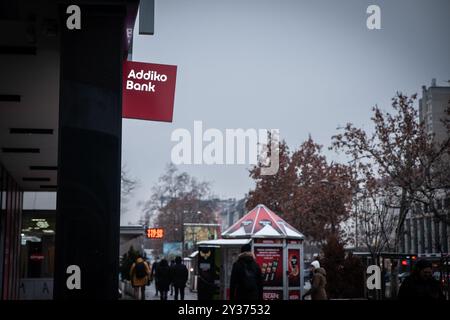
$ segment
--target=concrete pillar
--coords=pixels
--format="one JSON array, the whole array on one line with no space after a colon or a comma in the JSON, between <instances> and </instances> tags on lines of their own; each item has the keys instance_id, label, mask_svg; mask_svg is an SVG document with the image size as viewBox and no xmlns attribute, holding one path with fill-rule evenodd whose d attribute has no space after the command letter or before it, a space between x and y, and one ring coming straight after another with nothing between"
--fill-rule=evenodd
<instances>
[{"instance_id":1,"label":"concrete pillar","mask_svg":"<svg viewBox=\"0 0 450 320\"><path fill-rule=\"evenodd\" d=\"M410 218L407 218L405 221L406 226L405 241L405 245L406 253L410 253L411 251L411 223Z\"/></svg>"},{"instance_id":2,"label":"concrete pillar","mask_svg":"<svg viewBox=\"0 0 450 320\"><path fill-rule=\"evenodd\" d=\"M122 113L121 104L122 65L124 50L126 6L123 1L105 1L91 4L81 5L81 30L67 30L66 25L66 9L68 4L61 3L59 9L61 32L59 134L58 183L55 272L54 295L56 299L118 299L119 238L120 208L121 134ZM81 270L81 290L69 290L66 285L67 275L66 271L69 265L78 265Z\"/></svg>"},{"instance_id":3,"label":"concrete pillar","mask_svg":"<svg viewBox=\"0 0 450 320\"><path fill-rule=\"evenodd\" d=\"M431 253L435 253L436 251L436 245L435 228L435 224L433 218L430 217L431 223L431 243L430 247Z\"/></svg>"},{"instance_id":4,"label":"concrete pillar","mask_svg":"<svg viewBox=\"0 0 450 320\"><path fill-rule=\"evenodd\" d=\"M428 235L430 231L429 232L428 222L428 218L425 214L424 219L424 235L423 233L424 239L424 245L425 245L423 253L429 253L429 248L430 244L429 243L429 239Z\"/></svg>"},{"instance_id":5,"label":"concrete pillar","mask_svg":"<svg viewBox=\"0 0 450 320\"><path fill-rule=\"evenodd\" d=\"M424 221L423 217L417 219L417 228L418 244L418 248L417 252L419 253L423 253L424 252L423 243L423 225Z\"/></svg>"}]
</instances>

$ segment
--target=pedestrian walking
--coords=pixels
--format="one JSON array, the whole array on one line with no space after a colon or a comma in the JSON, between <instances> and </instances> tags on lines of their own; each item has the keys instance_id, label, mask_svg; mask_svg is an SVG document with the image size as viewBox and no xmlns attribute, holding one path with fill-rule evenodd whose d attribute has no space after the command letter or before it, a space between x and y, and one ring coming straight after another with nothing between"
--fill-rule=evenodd
<instances>
[{"instance_id":1,"label":"pedestrian walking","mask_svg":"<svg viewBox=\"0 0 450 320\"><path fill-rule=\"evenodd\" d=\"M307 296L311 295L311 300L326 300L328 299L326 291L326 273L325 269L320 267L320 262L316 260L311 263L310 269L312 274L311 287L303 296L303 300Z\"/></svg>"},{"instance_id":2,"label":"pedestrian walking","mask_svg":"<svg viewBox=\"0 0 450 320\"><path fill-rule=\"evenodd\" d=\"M169 289L170 284L171 282L171 278L170 269L168 263L166 259L162 259L158 264L155 276L157 281L157 285L161 300L167 300L167 296Z\"/></svg>"},{"instance_id":3,"label":"pedestrian walking","mask_svg":"<svg viewBox=\"0 0 450 320\"><path fill-rule=\"evenodd\" d=\"M433 278L432 263L426 260L419 260L414 267L412 274L405 278L401 285L398 296L398 300L445 300L445 297L440 286L439 281Z\"/></svg>"},{"instance_id":4,"label":"pedestrian walking","mask_svg":"<svg viewBox=\"0 0 450 320\"><path fill-rule=\"evenodd\" d=\"M182 265L182 260L180 256L177 256L174 262L174 264L171 268L171 276L172 284L174 288L175 292L175 300L178 300L178 297L180 297L180 300L184 300L185 290L186 283L188 279L188 272L187 268L183 263Z\"/></svg>"},{"instance_id":5,"label":"pedestrian walking","mask_svg":"<svg viewBox=\"0 0 450 320\"><path fill-rule=\"evenodd\" d=\"M248 243L241 248L241 253L238 257L237 261L233 263L230 282L230 300L262 300L263 296L263 282L261 269L257 263L253 254L251 251L251 247Z\"/></svg>"},{"instance_id":6,"label":"pedestrian walking","mask_svg":"<svg viewBox=\"0 0 450 320\"><path fill-rule=\"evenodd\" d=\"M155 292L155 296L158 296L158 285L156 275L157 268L159 263L159 257L156 257L156 258L152 265L150 278L153 282L154 280Z\"/></svg>"},{"instance_id":7,"label":"pedestrian walking","mask_svg":"<svg viewBox=\"0 0 450 320\"><path fill-rule=\"evenodd\" d=\"M135 291L135 295L139 298L137 299L145 300L145 288L149 282L149 278L151 271L149 266L145 260L139 255L136 260L132 265L130 269L130 277L133 287Z\"/></svg>"},{"instance_id":8,"label":"pedestrian walking","mask_svg":"<svg viewBox=\"0 0 450 320\"><path fill-rule=\"evenodd\" d=\"M173 281L170 285L170 296L173 296L174 292L174 288ZM175 265L175 261L173 258L170 263L170 267L171 271L172 269Z\"/></svg>"}]
</instances>

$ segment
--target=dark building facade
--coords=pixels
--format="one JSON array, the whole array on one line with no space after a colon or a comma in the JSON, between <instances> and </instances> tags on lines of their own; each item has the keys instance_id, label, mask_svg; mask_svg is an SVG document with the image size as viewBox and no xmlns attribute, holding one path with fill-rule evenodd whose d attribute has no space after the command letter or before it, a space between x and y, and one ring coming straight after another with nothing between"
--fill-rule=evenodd
<instances>
[{"instance_id":1,"label":"dark building facade","mask_svg":"<svg viewBox=\"0 0 450 320\"><path fill-rule=\"evenodd\" d=\"M118 299L119 240L122 103L122 63L127 58L130 41L130 32L133 28L139 4L139 0L80 0L68 1L0 0L0 120L0 181L1 191L0 240L0 298L5 299L18 299L19 283L19 268L23 191L57 191L56 222L54 241L54 279L53 298L58 299ZM76 265L81 271L81 289L72 289L67 287L68 267ZM68 7L73 5L80 7L81 29L70 29L66 22L71 15ZM34 250L31 244L27 250Z\"/></svg>"}]
</instances>

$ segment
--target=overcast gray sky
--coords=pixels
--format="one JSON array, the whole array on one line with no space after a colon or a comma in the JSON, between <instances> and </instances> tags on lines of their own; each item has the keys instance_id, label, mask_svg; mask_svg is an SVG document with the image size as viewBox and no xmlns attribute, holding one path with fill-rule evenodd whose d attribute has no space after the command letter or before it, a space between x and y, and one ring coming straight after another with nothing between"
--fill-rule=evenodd
<instances>
[{"instance_id":1,"label":"overcast gray sky","mask_svg":"<svg viewBox=\"0 0 450 320\"><path fill-rule=\"evenodd\" d=\"M122 218L122 223L135 222L141 214L136 201L147 199L152 186L163 172L175 143L170 141L171 132L178 127L193 131L193 120L202 120L205 128L231 129L238 128L277 128L291 148L295 148L311 134L314 139L327 147L338 126L350 122L368 127L372 106L377 104L386 108L397 90L407 93L420 93L422 85L429 85L432 78L437 78L438 84L445 85L450 78L450 18L450 0L371 0L329 0L325 1L311 0L156 0L155 15L155 36L138 35L135 31L133 50L133 61L178 65L178 69L173 124L134 120L123 120L122 160L131 176L139 179L140 185L131 201L129 213ZM242 198L253 185L249 178L247 165L183 165L179 168L201 179L211 181L214 193L221 197ZM369 31L366 26L366 8L373 3L381 8L382 30ZM336 159L335 155L326 150L329 159Z\"/></svg>"}]
</instances>

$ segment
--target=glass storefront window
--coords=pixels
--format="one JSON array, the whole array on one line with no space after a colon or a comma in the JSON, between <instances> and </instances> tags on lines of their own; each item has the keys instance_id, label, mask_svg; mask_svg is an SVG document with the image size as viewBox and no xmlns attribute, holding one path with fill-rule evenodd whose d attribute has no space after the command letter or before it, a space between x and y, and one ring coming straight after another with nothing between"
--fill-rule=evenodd
<instances>
[{"instance_id":1,"label":"glass storefront window","mask_svg":"<svg viewBox=\"0 0 450 320\"><path fill-rule=\"evenodd\" d=\"M22 191L14 180L0 164L0 299L18 299L19 281L20 238L20 232L22 209Z\"/></svg>"}]
</instances>

